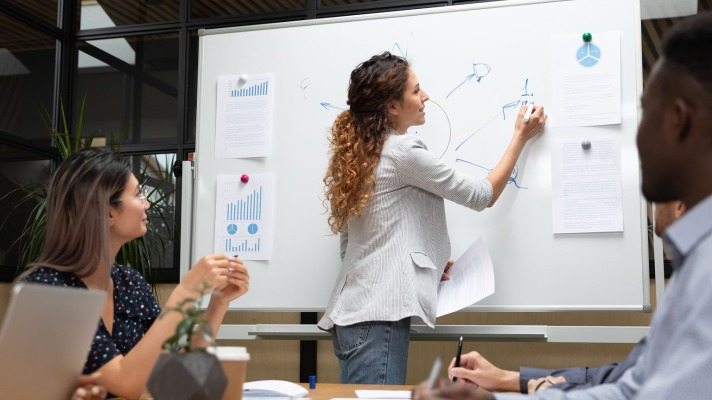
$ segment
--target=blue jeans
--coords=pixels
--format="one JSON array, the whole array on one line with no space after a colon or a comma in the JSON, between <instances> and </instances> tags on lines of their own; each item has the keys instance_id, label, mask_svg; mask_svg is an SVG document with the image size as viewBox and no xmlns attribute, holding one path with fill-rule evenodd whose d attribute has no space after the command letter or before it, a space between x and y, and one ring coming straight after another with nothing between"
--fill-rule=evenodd
<instances>
[{"instance_id":1,"label":"blue jeans","mask_svg":"<svg viewBox=\"0 0 712 400\"><path fill-rule=\"evenodd\" d=\"M334 349L340 365L340 383L359 384L404 385L406 377L411 317L398 321L377 321L363 322L348 326L341 326L335 325L331 332Z\"/></svg>"}]
</instances>

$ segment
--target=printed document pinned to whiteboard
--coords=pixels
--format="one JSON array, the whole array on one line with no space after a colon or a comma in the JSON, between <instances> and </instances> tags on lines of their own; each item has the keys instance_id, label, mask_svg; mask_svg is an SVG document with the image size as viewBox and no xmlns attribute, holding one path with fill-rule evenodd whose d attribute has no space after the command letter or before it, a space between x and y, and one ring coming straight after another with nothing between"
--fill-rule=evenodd
<instances>
[{"instance_id":1,"label":"printed document pinned to whiteboard","mask_svg":"<svg viewBox=\"0 0 712 400\"><path fill-rule=\"evenodd\" d=\"M482 239L478 238L470 247L452 266L449 271L451 277L449 281L440 282L438 292L437 317L461 310L495 293L495 283L493 266L489 252Z\"/></svg>"},{"instance_id":2,"label":"printed document pinned to whiteboard","mask_svg":"<svg viewBox=\"0 0 712 400\"><path fill-rule=\"evenodd\" d=\"M235 158L265 157L270 155L273 132L273 118L275 79L273 74L261 74L257 75L219 76L217 84L216 128L215 149L215 155L216 159Z\"/></svg>"},{"instance_id":3,"label":"printed document pinned to whiteboard","mask_svg":"<svg viewBox=\"0 0 712 400\"><path fill-rule=\"evenodd\" d=\"M591 148L584 150L580 139L572 139L560 138L553 140L551 156L552 162L552 182L553 200L552 205L553 233L558 234L574 233L623 232L621 153L621 142L619 136L605 136L589 140Z\"/></svg>"},{"instance_id":4,"label":"printed document pinned to whiteboard","mask_svg":"<svg viewBox=\"0 0 712 400\"><path fill-rule=\"evenodd\" d=\"M557 127L592 126L615 124L621 124L621 79L620 32L591 32L592 40L587 43L583 41L581 34L552 37L552 90L553 94L552 115L552 123Z\"/></svg>"},{"instance_id":5,"label":"printed document pinned to whiteboard","mask_svg":"<svg viewBox=\"0 0 712 400\"><path fill-rule=\"evenodd\" d=\"M249 181L245 183L241 181L241 175L217 175L215 230L214 249L216 253L239 256L241 260L270 260L272 256L274 201L275 186L274 181L274 174L262 173L264 174L249 174Z\"/></svg>"}]
</instances>

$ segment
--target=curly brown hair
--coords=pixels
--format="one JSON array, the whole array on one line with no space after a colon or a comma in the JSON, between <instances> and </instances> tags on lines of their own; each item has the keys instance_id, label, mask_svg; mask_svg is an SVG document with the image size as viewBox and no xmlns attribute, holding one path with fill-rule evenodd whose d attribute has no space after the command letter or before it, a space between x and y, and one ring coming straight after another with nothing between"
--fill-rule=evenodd
<instances>
[{"instance_id":1,"label":"curly brown hair","mask_svg":"<svg viewBox=\"0 0 712 400\"><path fill-rule=\"evenodd\" d=\"M379 161L384 143L392 126L388 116L387 108L390 103L402 101L409 75L409 64L404 58L384 52L358 65L352 72L350 78L347 103L351 109L341 113L336 119L331 129L330 146L331 155L327 171L323 180L325 185L325 199L330 205L330 214L328 222L333 233L341 232L348 221L361 215L361 209L367 205L375 189L375 168Z\"/></svg>"}]
</instances>

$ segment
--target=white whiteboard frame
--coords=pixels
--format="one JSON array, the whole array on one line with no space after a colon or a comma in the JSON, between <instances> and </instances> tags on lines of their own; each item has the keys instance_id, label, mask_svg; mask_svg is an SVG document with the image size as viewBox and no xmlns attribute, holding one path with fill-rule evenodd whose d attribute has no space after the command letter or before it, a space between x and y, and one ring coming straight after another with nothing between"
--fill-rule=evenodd
<instances>
[{"instance_id":1,"label":"white whiteboard frame","mask_svg":"<svg viewBox=\"0 0 712 400\"><path fill-rule=\"evenodd\" d=\"M399 16L411 16L427 14L456 12L462 10L505 7L516 5L565 2L570 0L546 0L542 1L528 0L507 0L494 2L459 6L453 6L430 9L421 9L331 18L320 20L309 20L231 28L225 28L199 31L201 36L233 32L244 32L277 28L305 26L320 24L329 24L387 18ZM466 311L612 311L650 311L650 300L648 265L648 250L646 244L640 249L643 260L645 264L642 269L644 275L642 279L643 306L634 305L584 306L573 306L557 305L528 307L519 305L511 306L473 306ZM183 211L194 215L183 219L185 229L189 229L192 234L183 236L182 245L190 247L194 254L193 242L186 243L186 239L195 234L193 229L196 216L192 211L192 202L197 194L193 193L190 205L183 203ZM293 308L240 308L240 310L271 311L324 311L320 308L314 309L297 307ZM641 231L641 243L647 244L647 217L645 201L641 198L640 213L645 226ZM642 71L642 54L638 53L635 56L637 68ZM638 97L642 91L642 72L637 77ZM635 30L635 41L640 44L640 25ZM191 265L195 257L188 254L188 262L182 262L183 266ZM640 19L639 3L635 1L636 20ZM198 95L198 111L201 105L201 97ZM200 127L200 112L196 122ZM187 221L190 221L190 227L185 227Z\"/></svg>"}]
</instances>

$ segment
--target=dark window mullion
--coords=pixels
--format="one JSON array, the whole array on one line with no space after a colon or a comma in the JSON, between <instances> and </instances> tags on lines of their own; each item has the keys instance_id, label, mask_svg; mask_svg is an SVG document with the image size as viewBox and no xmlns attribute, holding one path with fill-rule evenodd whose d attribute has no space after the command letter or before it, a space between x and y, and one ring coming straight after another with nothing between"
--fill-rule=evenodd
<instances>
[{"instance_id":1,"label":"dark window mullion","mask_svg":"<svg viewBox=\"0 0 712 400\"><path fill-rule=\"evenodd\" d=\"M57 38L62 35L61 29L34 15L22 8L13 4L5 2L0 2L0 11L10 16L11 17L20 21L39 31ZM65 0L58 0L58 6L61 8L60 4Z\"/></svg>"},{"instance_id":2,"label":"dark window mullion","mask_svg":"<svg viewBox=\"0 0 712 400\"><path fill-rule=\"evenodd\" d=\"M117 27L102 28L79 30L76 35L76 40L97 40L115 38L124 38L129 36L148 35L152 35L168 33L173 33L181 29L181 23L170 22L172 23L156 23L137 25L132 25Z\"/></svg>"},{"instance_id":3,"label":"dark window mullion","mask_svg":"<svg viewBox=\"0 0 712 400\"><path fill-rule=\"evenodd\" d=\"M75 96L74 83L77 71L77 53L76 53L74 36L77 26L77 22L75 17L77 14L76 1L72 0L58 0L58 23L61 34L57 40L57 47L55 63L55 87L53 124L57 127L61 126L62 122L62 109L64 109L64 116L69 126L73 125L73 118L72 107Z\"/></svg>"}]
</instances>

